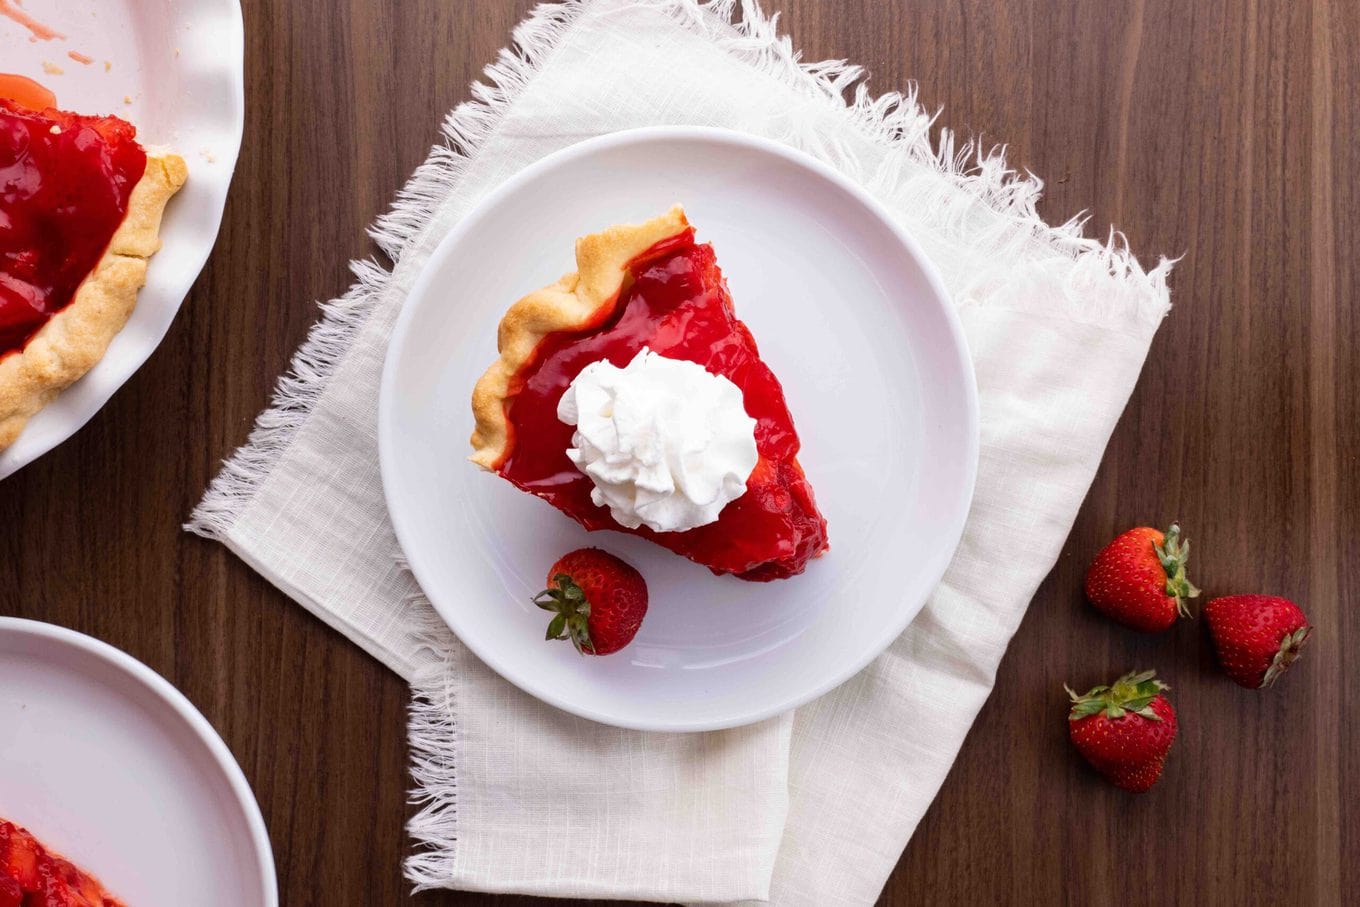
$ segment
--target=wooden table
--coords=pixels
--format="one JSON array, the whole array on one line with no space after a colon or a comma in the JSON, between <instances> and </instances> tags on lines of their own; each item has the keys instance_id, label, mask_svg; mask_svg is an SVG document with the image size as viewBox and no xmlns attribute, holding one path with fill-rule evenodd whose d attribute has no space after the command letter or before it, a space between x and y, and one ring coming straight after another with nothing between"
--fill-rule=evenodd
<instances>
[{"instance_id":1,"label":"wooden table","mask_svg":"<svg viewBox=\"0 0 1360 907\"><path fill-rule=\"evenodd\" d=\"M1360 890L1360 738L1345 722L1360 719L1360 463L1360 281L1354 237L1360 230L1359 6L1351 1L1096 2L1075 0L779 0L785 25L809 58L846 57L867 65L880 92L919 80L924 105L945 108L940 124L1011 143L1011 161L1049 179L1043 214L1058 221L1088 210L1095 233L1116 222L1142 256L1184 255L1173 277L1175 309L1164 325L1057 567L1036 596L960 758L884 891L883 903L1123 902L1336 903ZM224 550L178 529L223 457L241 442L324 300L348 286L347 260L376 252L362 232L428 151L439 119L504 43L531 0L246 0L248 109L245 143L217 249L161 349L81 434L0 486L0 612L71 626L122 647L175 682L222 733L254 786L273 838L285 905L491 903L467 894L409 896L398 865L406 849L405 687L399 679L287 599ZM1318 629L1311 651L1275 691L1249 694L1219 676L1202 627L1192 622L1150 639L1114 627L1081 603L1081 573L1098 546L1124 526L1182 520L1196 548L1193 576L1209 593L1272 591L1301 601ZM1170 679L1183 727L1162 783L1140 799L1107 788L1079 763L1065 740L1063 680L1084 687L1131 667L1154 665Z\"/></svg>"}]
</instances>

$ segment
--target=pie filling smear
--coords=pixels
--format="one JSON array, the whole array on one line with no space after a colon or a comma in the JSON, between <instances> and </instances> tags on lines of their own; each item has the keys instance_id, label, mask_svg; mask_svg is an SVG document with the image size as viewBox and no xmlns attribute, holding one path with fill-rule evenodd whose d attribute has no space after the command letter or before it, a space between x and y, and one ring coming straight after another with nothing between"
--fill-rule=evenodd
<instances>
[{"instance_id":1,"label":"pie filling smear","mask_svg":"<svg viewBox=\"0 0 1360 907\"><path fill-rule=\"evenodd\" d=\"M579 330L550 333L539 342L529 362L512 377L503 402L509 442L495 471L518 487L549 502L589 530L608 529L631 532L723 574L734 574L745 580L764 581L795 576L828 547L826 522L817 508L811 487L797 460L800 442L779 381L762 358L747 326L738 318L711 245L695 242L694 229L686 223L682 230L651 245L628 262L620 291L599 309L597 322ZM747 414L753 419L758 458L742 495L724 506L715 522L680 531L659 533L644 525L625 530L604 507L592 502L593 481L577 468L565 452L573 446L573 426L558 419L558 403L574 380L589 364L602 360L624 369L644 347L663 357L693 362L739 387Z\"/></svg>"}]
</instances>

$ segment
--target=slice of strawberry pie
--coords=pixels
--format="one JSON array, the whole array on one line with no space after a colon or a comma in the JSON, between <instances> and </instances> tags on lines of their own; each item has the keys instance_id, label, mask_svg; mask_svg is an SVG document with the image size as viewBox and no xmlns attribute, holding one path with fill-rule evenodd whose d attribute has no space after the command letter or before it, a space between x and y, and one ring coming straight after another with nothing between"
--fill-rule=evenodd
<instances>
[{"instance_id":1,"label":"slice of strawberry pie","mask_svg":"<svg viewBox=\"0 0 1360 907\"><path fill-rule=\"evenodd\" d=\"M475 462L553 505L589 530L613 529L638 535L720 573L760 582L794 576L828 548L827 527L797 457L800 443L778 379L762 359L749 329L738 319L711 245L697 243L682 208L641 224L616 226L576 241L577 271L513 304L499 324L499 358L479 380L473 394Z\"/></svg>"},{"instance_id":2,"label":"slice of strawberry pie","mask_svg":"<svg viewBox=\"0 0 1360 907\"><path fill-rule=\"evenodd\" d=\"M96 364L129 318L146 275L149 259L158 249L161 216L168 199L184 184L188 171L179 155L143 149L132 125L116 117L86 117L49 107L38 109L0 98L0 451L14 442L30 417Z\"/></svg>"}]
</instances>

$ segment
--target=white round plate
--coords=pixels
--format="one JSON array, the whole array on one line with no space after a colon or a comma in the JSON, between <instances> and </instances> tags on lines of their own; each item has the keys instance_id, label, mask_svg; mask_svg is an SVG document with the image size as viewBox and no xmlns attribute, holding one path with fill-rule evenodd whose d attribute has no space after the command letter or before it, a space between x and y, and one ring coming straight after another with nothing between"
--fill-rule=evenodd
<instances>
[{"instance_id":1,"label":"white round plate","mask_svg":"<svg viewBox=\"0 0 1360 907\"><path fill-rule=\"evenodd\" d=\"M600 722L638 729L693 731L743 725L787 710L826 692L861 669L906 628L942 575L960 538L972 491L978 446L976 385L960 327L932 266L875 202L831 168L782 145L725 130L664 127L620 133L572 146L531 166L500 187L443 240L423 270L399 318L385 365L378 420L382 471L389 510L412 571L440 614L468 647L505 678L553 705ZM796 578L760 585L720 576L633 536L615 532L587 533L549 505L468 463L471 387L496 355L496 323L513 300L573 269L574 238L616 223L642 221L682 202L701 240L712 242L738 310L782 384L804 445L800 458L829 524L831 550ZM636 565L649 583L650 610L633 645L610 657L581 657L568 644L544 642L546 614L529 603L557 556L585 545L601 546Z\"/></svg>"},{"instance_id":2,"label":"white round plate","mask_svg":"<svg viewBox=\"0 0 1360 907\"><path fill-rule=\"evenodd\" d=\"M30 830L41 842L98 878L115 896L137 907L273 907L278 904L275 871L267 831L248 783L222 740L194 706L163 678L125 653L84 635L49 624L0 617L0 816Z\"/></svg>"},{"instance_id":3,"label":"white round plate","mask_svg":"<svg viewBox=\"0 0 1360 907\"><path fill-rule=\"evenodd\" d=\"M190 179L168 206L162 228L163 247L151 261L147 280L131 318L92 370L31 419L18 440L0 455L0 478L6 477L70 437L92 417L156 349L203 266L216 239L241 140L244 116L242 19L238 0L55 0L24 5L23 10L66 36L64 40L30 41L28 31L9 19L0 16L0 71L33 77L57 94L59 107L85 114L115 114L135 124L142 144L173 147L186 159ZM67 55L72 51L94 60L85 66ZM61 74L46 73L44 65L61 69Z\"/></svg>"}]
</instances>

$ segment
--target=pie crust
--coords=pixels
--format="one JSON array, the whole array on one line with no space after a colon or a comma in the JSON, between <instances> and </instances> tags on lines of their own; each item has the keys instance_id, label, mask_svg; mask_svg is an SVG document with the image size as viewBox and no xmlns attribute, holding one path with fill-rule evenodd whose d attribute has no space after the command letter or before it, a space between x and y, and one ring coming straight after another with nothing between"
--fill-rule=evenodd
<instances>
[{"instance_id":1,"label":"pie crust","mask_svg":"<svg viewBox=\"0 0 1360 907\"><path fill-rule=\"evenodd\" d=\"M551 285L530 293L513 304L500 321L498 332L499 359L489 367L474 387L472 405L476 426L470 442L475 451L469 459L488 470L495 470L503 463L511 443L506 406L518 391L514 384L515 376L530 363L540 342L551 333L588 329L608 313L630 277L628 264L655 244L688 228L689 224L680 204L665 213L639 225L620 225L577 239L575 254L578 269Z\"/></svg>"},{"instance_id":2,"label":"pie crust","mask_svg":"<svg viewBox=\"0 0 1360 907\"><path fill-rule=\"evenodd\" d=\"M149 259L160 248L159 229L165 205L187 180L187 166L179 155L147 148L146 170L129 197L126 214L98 263L79 286L69 305L53 315L23 348L0 359L0 451L16 441L29 418L87 372L102 358L114 336L124 327L136 303L138 291L144 285Z\"/></svg>"}]
</instances>

